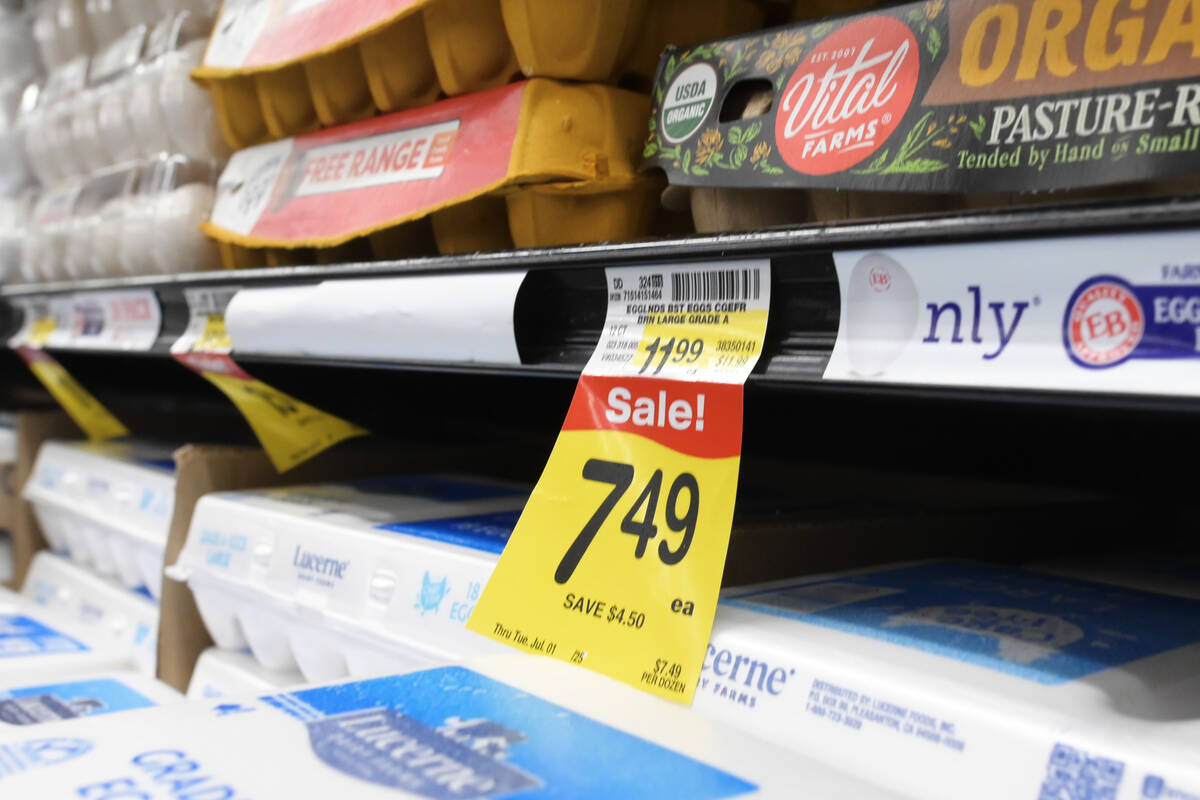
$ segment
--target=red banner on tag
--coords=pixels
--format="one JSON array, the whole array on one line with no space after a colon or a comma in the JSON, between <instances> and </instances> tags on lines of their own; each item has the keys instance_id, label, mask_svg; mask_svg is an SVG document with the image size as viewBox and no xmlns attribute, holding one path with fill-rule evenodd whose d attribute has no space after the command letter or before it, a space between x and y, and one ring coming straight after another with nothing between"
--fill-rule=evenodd
<instances>
[{"instance_id":1,"label":"red banner on tag","mask_svg":"<svg viewBox=\"0 0 1200 800\"><path fill-rule=\"evenodd\" d=\"M721 458L739 455L741 449L742 427L741 413L743 388L741 384L702 383L650 378L582 375L562 429L621 431L641 435L680 453L706 458Z\"/></svg>"}]
</instances>

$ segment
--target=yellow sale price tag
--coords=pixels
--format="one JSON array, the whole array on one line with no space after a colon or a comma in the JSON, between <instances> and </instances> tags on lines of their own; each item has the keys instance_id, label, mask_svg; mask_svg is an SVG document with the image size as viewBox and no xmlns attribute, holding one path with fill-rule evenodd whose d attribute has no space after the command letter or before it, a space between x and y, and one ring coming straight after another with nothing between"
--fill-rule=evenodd
<instances>
[{"instance_id":1,"label":"yellow sale price tag","mask_svg":"<svg viewBox=\"0 0 1200 800\"><path fill-rule=\"evenodd\" d=\"M305 403L258 380L246 372L228 355L232 348L224 317L224 309L235 292L226 290L191 290L186 297L192 316L186 331L171 349L176 359L211 382L231 400L245 418L277 470L284 472L346 439L370 434L368 430Z\"/></svg>"},{"instance_id":2,"label":"yellow sale price tag","mask_svg":"<svg viewBox=\"0 0 1200 800\"><path fill-rule=\"evenodd\" d=\"M296 399L250 376L229 359L225 372L214 370L211 364L200 374L219 388L237 407L249 424L278 471L286 471L345 439L368 434L366 430Z\"/></svg>"},{"instance_id":3,"label":"yellow sale price tag","mask_svg":"<svg viewBox=\"0 0 1200 800\"><path fill-rule=\"evenodd\" d=\"M91 441L102 441L128 435L129 431L118 419L68 373L56 359L40 349L22 346L16 348L17 353L28 366L35 376Z\"/></svg>"},{"instance_id":4,"label":"yellow sale price tag","mask_svg":"<svg viewBox=\"0 0 1200 800\"><path fill-rule=\"evenodd\" d=\"M518 648L576 663L663 697L689 704L694 694L714 616L729 541L740 461L743 381L761 352L767 317L769 272L766 262L739 262L734 269L671 266L608 271L610 307L603 336L578 386L561 433L548 462L469 621L468 628Z\"/></svg>"}]
</instances>

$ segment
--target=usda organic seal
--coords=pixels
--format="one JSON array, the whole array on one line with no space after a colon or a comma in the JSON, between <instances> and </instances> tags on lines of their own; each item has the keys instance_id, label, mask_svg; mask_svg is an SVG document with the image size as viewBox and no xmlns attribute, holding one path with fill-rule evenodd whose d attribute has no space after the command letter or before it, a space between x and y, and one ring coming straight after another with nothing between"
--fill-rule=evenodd
<instances>
[{"instance_id":1,"label":"usda organic seal","mask_svg":"<svg viewBox=\"0 0 1200 800\"><path fill-rule=\"evenodd\" d=\"M700 63L689 67L679 74L669 86L663 101L662 116L662 133L669 142L678 143L692 135L702 124L711 107L716 93L717 77L714 69L707 64Z\"/></svg>"}]
</instances>

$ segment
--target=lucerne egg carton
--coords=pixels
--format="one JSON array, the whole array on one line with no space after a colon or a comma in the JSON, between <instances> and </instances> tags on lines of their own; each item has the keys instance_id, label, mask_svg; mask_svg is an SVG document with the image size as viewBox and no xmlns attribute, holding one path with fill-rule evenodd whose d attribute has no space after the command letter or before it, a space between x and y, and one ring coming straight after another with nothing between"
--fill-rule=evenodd
<instances>
[{"instance_id":1,"label":"lucerne egg carton","mask_svg":"<svg viewBox=\"0 0 1200 800\"><path fill-rule=\"evenodd\" d=\"M159 605L144 589L134 590L54 553L43 551L35 556L21 588L22 596L57 615L87 628L100 638L106 638L116 646L126 649L141 672L149 676L156 675L157 641Z\"/></svg>"},{"instance_id":2,"label":"lucerne egg carton","mask_svg":"<svg viewBox=\"0 0 1200 800\"><path fill-rule=\"evenodd\" d=\"M527 489L493 481L456 477L407 476L259 491L208 494L198 501L184 548L168 575L188 583L205 624L217 645L230 651L248 647L263 666L276 671L299 669L308 680L327 680L411 668L505 650L499 645L463 627L524 505Z\"/></svg>"},{"instance_id":3,"label":"lucerne egg carton","mask_svg":"<svg viewBox=\"0 0 1200 800\"><path fill-rule=\"evenodd\" d=\"M267 670L249 651L234 651L211 647L202 652L196 662L188 687L187 696L191 699L210 699L220 697L254 694L301 686L309 682L297 670L279 671Z\"/></svg>"},{"instance_id":4,"label":"lucerne egg carton","mask_svg":"<svg viewBox=\"0 0 1200 800\"><path fill-rule=\"evenodd\" d=\"M5 590L0 590L0 688L27 685L57 677L116 671L132 671L135 667L134 658L128 647L113 641L106 633L39 606L27 598Z\"/></svg>"},{"instance_id":5,"label":"lucerne egg carton","mask_svg":"<svg viewBox=\"0 0 1200 800\"><path fill-rule=\"evenodd\" d=\"M6 797L177 798L215 799L352 797L356 800L403 800L407 798L620 798L634 800L798 797L831 800L901 800L899 796L721 724L554 660L514 654L465 666L448 666L355 682L172 705L98 717L0 731L0 775Z\"/></svg>"},{"instance_id":6,"label":"lucerne egg carton","mask_svg":"<svg viewBox=\"0 0 1200 800\"><path fill-rule=\"evenodd\" d=\"M160 595L164 552L174 501L175 480L172 447L148 442L93 444L49 440L41 447L24 493L52 550L67 552L73 561L90 566L102 575L113 575L129 588L145 587L155 599Z\"/></svg>"},{"instance_id":7,"label":"lucerne egg carton","mask_svg":"<svg viewBox=\"0 0 1200 800\"><path fill-rule=\"evenodd\" d=\"M131 672L108 672L55 679L35 681L31 684L0 685L0 731L7 726L25 726L140 709L183 700L179 693L157 680Z\"/></svg>"},{"instance_id":8,"label":"lucerne egg carton","mask_svg":"<svg viewBox=\"0 0 1200 800\"><path fill-rule=\"evenodd\" d=\"M1200 796L1200 604L1194 600L967 562L912 563L730 590L722 596L694 702L695 711L735 724L767 740L783 742L838 769L865 771L871 781L926 800L1041 798L1129 799Z\"/></svg>"}]
</instances>

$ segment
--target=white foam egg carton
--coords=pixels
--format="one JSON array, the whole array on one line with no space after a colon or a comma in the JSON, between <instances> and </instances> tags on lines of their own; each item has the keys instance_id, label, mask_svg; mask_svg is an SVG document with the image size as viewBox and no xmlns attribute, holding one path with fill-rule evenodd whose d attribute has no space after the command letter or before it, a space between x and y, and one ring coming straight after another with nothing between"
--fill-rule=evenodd
<instances>
[{"instance_id":1,"label":"white foam egg carton","mask_svg":"<svg viewBox=\"0 0 1200 800\"><path fill-rule=\"evenodd\" d=\"M21 590L21 595L38 605L91 630L97 635L128 651L142 673L149 676L156 675L157 641L159 618L159 605L144 589L132 590L112 579L99 575L88 568L52 553L43 551L35 556Z\"/></svg>"},{"instance_id":2,"label":"white foam egg carton","mask_svg":"<svg viewBox=\"0 0 1200 800\"><path fill-rule=\"evenodd\" d=\"M929 800L1040 798L1080 798L1114 800L1200 796L1200 601L966 562L929 562L898 565L725 591L720 602L693 705L695 710L900 792Z\"/></svg>"},{"instance_id":3,"label":"white foam egg carton","mask_svg":"<svg viewBox=\"0 0 1200 800\"><path fill-rule=\"evenodd\" d=\"M356 800L400 800L422 798L618 798L632 800L805 797L814 800L899 800L900 796L733 729L591 673L554 660L514 654L464 666L448 666L355 682L180 704L21 729L0 730L0 773L5 797L185 797L223 799L352 797Z\"/></svg>"},{"instance_id":4,"label":"white foam egg carton","mask_svg":"<svg viewBox=\"0 0 1200 800\"><path fill-rule=\"evenodd\" d=\"M42 445L24 491L51 549L67 553L73 561L90 566L103 575L113 575L129 588L145 587L155 599L160 596L164 553L174 502L175 481L171 446L144 442L92 443L49 441Z\"/></svg>"},{"instance_id":5,"label":"white foam egg carton","mask_svg":"<svg viewBox=\"0 0 1200 800\"><path fill-rule=\"evenodd\" d=\"M307 683L302 674L295 670L282 672L267 670L247 651L232 651L213 647L205 650L197 660L188 687L187 696L191 699L210 699L220 697L254 694L301 686Z\"/></svg>"},{"instance_id":6,"label":"white foam egg carton","mask_svg":"<svg viewBox=\"0 0 1200 800\"><path fill-rule=\"evenodd\" d=\"M30 684L0 684L0 731L7 726L26 726L147 708L181 701L184 697L164 683L134 672L107 672L36 681Z\"/></svg>"},{"instance_id":7,"label":"white foam egg carton","mask_svg":"<svg viewBox=\"0 0 1200 800\"><path fill-rule=\"evenodd\" d=\"M198 501L184 548L168 575L188 582L206 626L219 648L234 650L248 648L265 668L280 671L298 669L311 681L375 674L504 651L505 647L465 629L465 624L523 507L528 489L504 483L463 477L409 476L258 491L209 494Z\"/></svg>"},{"instance_id":8,"label":"white foam egg carton","mask_svg":"<svg viewBox=\"0 0 1200 800\"><path fill-rule=\"evenodd\" d=\"M58 677L101 672L134 670L137 666L129 649L113 641L103 633L36 604L23 596L9 594L0 598L0 687L27 685Z\"/></svg>"}]
</instances>

